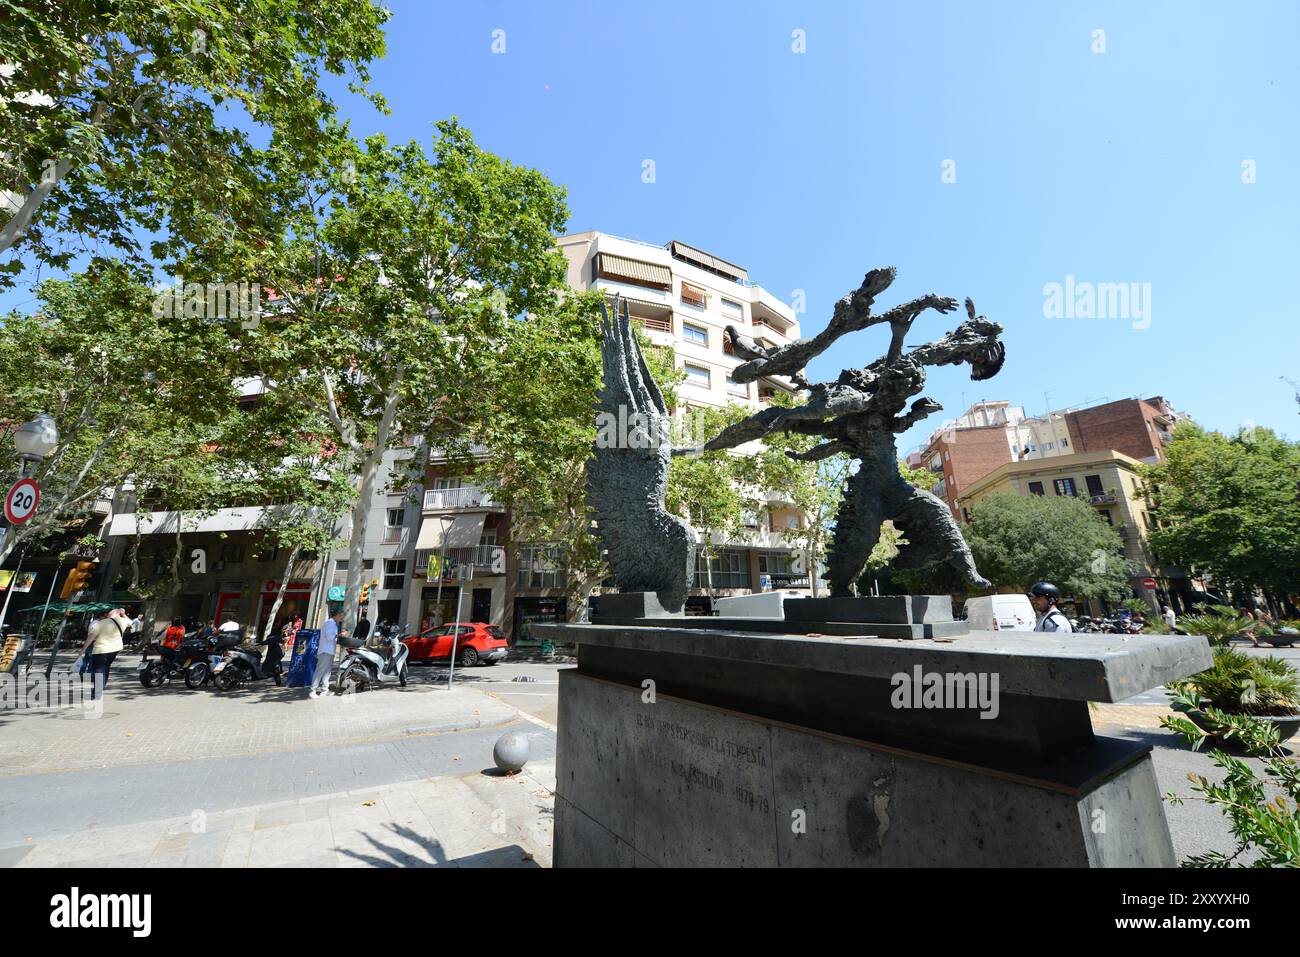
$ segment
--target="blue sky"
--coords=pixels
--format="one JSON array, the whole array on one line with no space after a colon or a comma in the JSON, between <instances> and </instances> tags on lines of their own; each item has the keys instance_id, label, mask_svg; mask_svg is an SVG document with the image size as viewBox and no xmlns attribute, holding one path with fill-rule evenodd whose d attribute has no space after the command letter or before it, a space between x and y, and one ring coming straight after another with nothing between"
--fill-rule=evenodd
<instances>
[{"instance_id":1,"label":"blue sky","mask_svg":"<svg viewBox=\"0 0 1300 957\"><path fill-rule=\"evenodd\" d=\"M900 450L918 444L941 419L982 398L1008 398L1034 412L1095 400L1162 394L1207 426L1233 431L1246 419L1296 437L1300 409L1282 375L1300 381L1300 328L1292 290L1300 255L1300 61L1292 49L1300 30L1300 4L1173 3L700 3L490 2L462 4L393 0L388 59L375 69L375 83L394 107L389 118L360 105L347 109L359 134L381 129L395 139L428 138L432 121L456 113L487 148L545 171L569 190L572 230L594 228L659 244L676 237L748 267L752 278L786 301L806 290L805 335L822 328L836 299L857 286L867 268L893 263L900 271L888 303L931 291L964 298L1004 326L1009 359L998 378L978 384L953 367L931 370L928 391L946 410L900 439ZM1043 286L1076 282L1150 283L1150 320L1045 318ZM811 367L819 379L875 359L885 347L886 332L876 329L844 339ZM913 328L918 343L951 328L957 320L931 313ZM493 30L505 30L505 53L492 53ZM655 161L656 182L642 183L643 160ZM791 51L795 29L806 32L806 53ZM955 183L941 182L944 160L955 161ZM1245 160L1254 160L1256 183L1242 183ZM1094 53L1094 30L1105 30L1105 53Z\"/></svg>"},{"instance_id":2,"label":"blue sky","mask_svg":"<svg viewBox=\"0 0 1300 957\"><path fill-rule=\"evenodd\" d=\"M1209 427L1233 431L1246 420L1300 436L1299 408L1281 375L1300 381L1294 278L1300 258L1300 64L1293 47L1300 30L1300 5L1205 3L663 2L658 3L390 0L389 54L372 72L394 113L385 117L339 87L336 93L358 136L381 130L396 140L429 139L435 120L457 114L486 148L544 171L568 188L572 231L594 228L656 243L678 238L746 266L752 278L786 301L805 291L804 334L821 329L835 300L857 286L868 268L893 264L900 272L883 305L928 292L974 298L980 312L1004 324L1009 359L999 377L979 384L955 367L931 370L927 392L946 409L899 439L904 452L974 400L1006 398L1034 413L1098 400L1161 394ZM1150 284L1149 321L1044 317L1044 285L1077 282ZM886 346L880 329L847 337L811 366L816 379L874 360ZM959 320L930 313L915 325L911 342L933 339ZM792 52L794 30L804 30L806 53ZM655 161L656 182L641 181L646 159ZM505 53L492 53L495 30L504 30ZM1104 30L1105 53L1093 53L1095 30ZM1247 160L1253 161L1256 183L1241 182ZM955 183L940 179L948 160L955 164Z\"/></svg>"}]
</instances>

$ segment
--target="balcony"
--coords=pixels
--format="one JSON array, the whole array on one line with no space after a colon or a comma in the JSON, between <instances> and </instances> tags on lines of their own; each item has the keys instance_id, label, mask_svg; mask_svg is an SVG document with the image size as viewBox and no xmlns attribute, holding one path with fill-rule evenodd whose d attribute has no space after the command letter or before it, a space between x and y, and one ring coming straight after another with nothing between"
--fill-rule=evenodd
<instances>
[{"instance_id":1,"label":"balcony","mask_svg":"<svg viewBox=\"0 0 1300 957\"><path fill-rule=\"evenodd\" d=\"M502 509L501 505L491 497L490 492L478 486L463 486L458 488L444 489L429 489L424 492L423 511L489 510Z\"/></svg>"},{"instance_id":2,"label":"balcony","mask_svg":"<svg viewBox=\"0 0 1300 957\"><path fill-rule=\"evenodd\" d=\"M788 333L785 327L783 327L767 319L755 316L751 322L756 332L761 329L771 331L783 339L788 338Z\"/></svg>"},{"instance_id":3,"label":"balcony","mask_svg":"<svg viewBox=\"0 0 1300 957\"><path fill-rule=\"evenodd\" d=\"M1108 491L1102 493L1089 495L1089 503L1098 506L1109 506L1118 504L1118 496L1112 491Z\"/></svg>"},{"instance_id":4,"label":"balcony","mask_svg":"<svg viewBox=\"0 0 1300 957\"><path fill-rule=\"evenodd\" d=\"M449 548L446 553L448 565L448 570L443 580L450 580L456 577L455 568L471 565L475 568L475 575L503 575L505 571L505 552L503 546L491 545L481 545L476 547L464 548ZM419 549L415 556L415 577L427 577L428 559L439 552L433 549Z\"/></svg>"}]
</instances>

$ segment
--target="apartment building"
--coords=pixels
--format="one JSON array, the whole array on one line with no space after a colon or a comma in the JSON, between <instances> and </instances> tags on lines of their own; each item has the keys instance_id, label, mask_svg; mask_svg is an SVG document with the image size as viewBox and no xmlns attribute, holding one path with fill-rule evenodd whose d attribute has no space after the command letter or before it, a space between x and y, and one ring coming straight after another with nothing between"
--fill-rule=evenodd
<instances>
[{"instance_id":1,"label":"apartment building","mask_svg":"<svg viewBox=\"0 0 1300 957\"><path fill-rule=\"evenodd\" d=\"M963 516L968 521L970 512L981 500L998 493L1083 497L1095 509L1101 518L1118 530L1123 543L1124 557L1133 563L1134 572L1129 582L1134 596L1172 603L1176 609L1185 605L1193 584L1185 570L1174 566L1156 564L1145 542L1145 536L1156 527L1156 518L1144 493L1138 471L1142 461L1121 451L1109 449L1076 452L1044 458L1004 463L966 487L957 500ZM1154 579L1157 587L1153 593L1144 587L1145 579Z\"/></svg>"},{"instance_id":2,"label":"apartment building","mask_svg":"<svg viewBox=\"0 0 1300 957\"><path fill-rule=\"evenodd\" d=\"M1146 399L1126 399L1089 406L1050 411L1041 416L1027 416L1023 408L1002 400L975 403L961 416L934 432L919 457L937 478L932 491L947 502L955 517L963 520L959 502L967 489L1003 464L1056 458L1084 452L1118 451L1144 463L1159 461L1177 423L1191 418L1175 409L1167 400L1159 396Z\"/></svg>"},{"instance_id":3,"label":"apartment building","mask_svg":"<svg viewBox=\"0 0 1300 957\"><path fill-rule=\"evenodd\" d=\"M724 330L730 324L768 349L801 338L795 310L752 281L744 267L675 239L661 247L592 230L563 237L558 245L569 260L568 284L578 290L597 289L626 298L631 318L643 327L652 345L673 348L678 366L685 374L674 415L679 418L698 408L736 404L758 411L778 392L793 392L791 382L784 376L765 377L751 383L736 383L730 374L743 360L733 355ZM767 587L807 588L807 576L795 570L796 561L782 533L804 520L791 503L771 494L767 499L767 514L749 516L749 531L744 540L729 541L717 536L711 570L700 556L693 584L695 594L703 594L711 583L714 595L741 594Z\"/></svg>"}]
</instances>

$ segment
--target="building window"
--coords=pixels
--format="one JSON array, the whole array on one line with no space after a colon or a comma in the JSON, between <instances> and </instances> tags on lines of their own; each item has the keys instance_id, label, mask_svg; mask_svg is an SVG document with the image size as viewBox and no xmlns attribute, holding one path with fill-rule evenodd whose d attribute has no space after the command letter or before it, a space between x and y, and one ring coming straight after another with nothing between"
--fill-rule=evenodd
<instances>
[{"instance_id":1,"label":"building window","mask_svg":"<svg viewBox=\"0 0 1300 957\"><path fill-rule=\"evenodd\" d=\"M759 570L760 574L787 576L792 576L792 554L785 552L765 552L759 554Z\"/></svg>"},{"instance_id":2,"label":"building window","mask_svg":"<svg viewBox=\"0 0 1300 957\"><path fill-rule=\"evenodd\" d=\"M1029 492L1034 495L1043 496L1045 493L1043 482L1036 482L1032 481L1028 483Z\"/></svg>"},{"instance_id":3,"label":"building window","mask_svg":"<svg viewBox=\"0 0 1300 957\"><path fill-rule=\"evenodd\" d=\"M1113 527L1114 523L1113 516L1109 509L1102 509L1101 513L1109 525Z\"/></svg>"},{"instance_id":4,"label":"building window","mask_svg":"<svg viewBox=\"0 0 1300 957\"><path fill-rule=\"evenodd\" d=\"M384 567L383 589L401 590L405 585L406 559L391 559L385 560Z\"/></svg>"},{"instance_id":5,"label":"building window","mask_svg":"<svg viewBox=\"0 0 1300 957\"><path fill-rule=\"evenodd\" d=\"M707 292L702 288L683 281L681 287L681 293L680 297L683 304L702 309L705 308L707 301Z\"/></svg>"},{"instance_id":6,"label":"building window","mask_svg":"<svg viewBox=\"0 0 1300 957\"><path fill-rule=\"evenodd\" d=\"M748 384L736 382L731 373L727 372L726 379L728 389L732 392L743 396L748 397Z\"/></svg>"},{"instance_id":7,"label":"building window","mask_svg":"<svg viewBox=\"0 0 1300 957\"><path fill-rule=\"evenodd\" d=\"M1101 479L1099 475L1085 475L1085 481L1089 496L1096 496L1103 495L1104 492Z\"/></svg>"},{"instance_id":8,"label":"building window","mask_svg":"<svg viewBox=\"0 0 1300 957\"><path fill-rule=\"evenodd\" d=\"M388 508L386 512L386 525L383 542L387 544L400 543L404 532L405 508Z\"/></svg>"},{"instance_id":9,"label":"building window","mask_svg":"<svg viewBox=\"0 0 1300 957\"><path fill-rule=\"evenodd\" d=\"M725 298L721 298L721 307L724 314L731 318L743 320L743 310L742 305Z\"/></svg>"},{"instance_id":10,"label":"building window","mask_svg":"<svg viewBox=\"0 0 1300 957\"><path fill-rule=\"evenodd\" d=\"M1068 439L1063 438L1059 441L1062 448L1068 447L1069 443L1068 444Z\"/></svg>"},{"instance_id":11,"label":"building window","mask_svg":"<svg viewBox=\"0 0 1300 957\"><path fill-rule=\"evenodd\" d=\"M259 562L272 562L276 560L280 550L278 546L263 545L256 553L256 560Z\"/></svg>"},{"instance_id":12,"label":"building window","mask_svg":"<svg viewBox=\"0 0 1300 957\"><path fill-rule=\"evenodd\" d=\"M1047 442L1042 445L1044 450L1052 450L1056 447L1054 442Z\"/></svg>"},{"instance_id":13,"label":"building window","mask_svg":"<svg viewBox=\"0 0 1300 957\"><path fill-rule=\"evenodd\" d=\"M683 368L686 373L689 380L704 387L708 387L711 382L709 368L689 363L685 363Z\"/></svg>"},{"instance_id":14,"label":"building window","mask_svg":"<svg viewBox=\"0 0 1300 957\"><path fill-rule=\"evenodd\" d=\"M1072 478L1054 479L1054 487L1056 495L1061 496L1076 496L1077 492Z\"/></svg>"},{"instance_id":15,"label":"building window","mask_svg":"<svg viewBox=\"0 0 1300 957\"><path fill-rule=\"evenodd\" d=\"M517 579L519 587L539 589L550 589L564 587L566 580L566 571L560 559L560 548L554 545L532 545L519 548Z\"/></svg>"},{"instance_id":16,"label":"building window","mask_svg":"<svg viewBox=\"0 0 1300 957\"><path fill-rule=\"evenodd\" d=\"M749 585L748 571L746 565L746 551L738 549L724 549L717 552L709 563L712 573L712 588L743 588ZM697 555L695 578L695 588L709 588L709 570L706 566L702 549Z\"/></svg>"},{"instance_id":17,"label":"building window","mask_svg":"<svg viewBox=\"0 0 1300 957\"><path fill-rule=\"evenodd\" d=\"M245 558L245 545L242 543L226 543L222 545L221 554L221 561L226 563L237 564L242 563Z\"/></svg>"},{"instance_id":18,"label":"building window","mask_svg":"<svg viewBox=\"0 0 1300 957\"><path fill-rule=\"evenodd\" d=\"M709 343L708 331L704 328L688 322L683 322L683 339L687 342L701 345L707 347Z\"/></svg>"}]
</instances>

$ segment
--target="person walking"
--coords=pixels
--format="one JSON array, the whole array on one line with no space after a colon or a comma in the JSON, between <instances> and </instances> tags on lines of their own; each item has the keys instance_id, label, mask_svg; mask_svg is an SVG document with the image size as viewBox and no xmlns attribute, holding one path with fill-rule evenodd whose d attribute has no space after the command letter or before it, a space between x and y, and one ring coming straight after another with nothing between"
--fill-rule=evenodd
<instances>
[{"instance_id":1,"label":"person walking","mask_svg":"<svg viewBox=\"0 0 1300 957\"><path fill-rule=\"evenodd\" d=\"M317 698L328 692L330 678L338 639L340 635L340 626L344 613L341 609L330 615L323 627L319 638L315 671L311 687L310 697Z\"/></svg>"},{"instance_id":2,"label":"person walking","mask_svg":"<svg viewBox=\"0 0 1300 957\"><path fill-rule=\"evenodd\" d=\"M1177 616L1170 605L1166 604L1163 609L1163 620L1172 633L1176 627L1177 621Z\"/></svg>"},{"instance_id":3,"label":"person walking","mask_svg":"<svg viewBox=\"0 0 1300 957\"><path fill-rule=\"evenodd\" d=\"M116 607L105 617L98 620L90 630L81 651L83 656L89 652L91 657L92 700L99 699L106 686L112 662L123 647L128 624L124 610Z\"/></svg>"},{"instance_id":4,"label":"person walking","mask_svg":"<svg viewBox=\"0 0 1300 957\"><path fill-rule=\"evenodd\" d=\"M1034 583L1027 594L1038 617L1033 631L1038 632L1069 633L1073 631L1068 618L1056 607L1060 599L1060 589L1052 583L1040 581Z\"/></svg>"}]
</instances>

